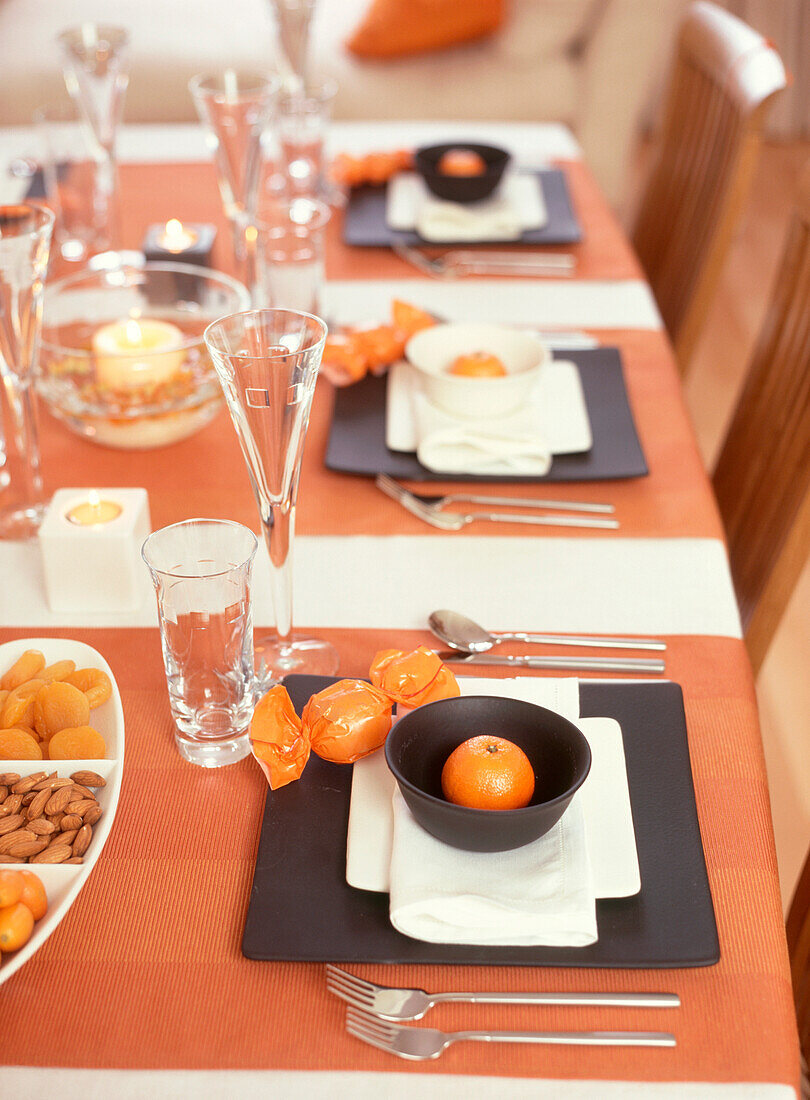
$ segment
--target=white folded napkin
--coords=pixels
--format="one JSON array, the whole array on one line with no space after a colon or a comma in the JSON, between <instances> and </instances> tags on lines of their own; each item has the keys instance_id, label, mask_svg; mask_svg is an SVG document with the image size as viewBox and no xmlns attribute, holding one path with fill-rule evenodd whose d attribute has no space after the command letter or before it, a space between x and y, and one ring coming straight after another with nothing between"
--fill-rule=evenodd
<instances>
[{"instance_id":1,"label":"white folded napkin","mask_svg":"<svg viewBox=\"0 0 810 1100\"><path fill-rule=\"evenodd\" d=\"M416 220L416 229L421 239L431 242L480 242L489 240L500 241L516 240L522 235L522 219L512 203L508 199L502 198L479 204L475 207L448 201L428 199L419 208Z\"/></svg>"},{"instance_id":2,"label":"white folded napkin","mask_svg":"<svg viewBox=\"0 0 810 1100\"><path fill-rule=\"evenodd\" d=\"M412 398L417 440L416 453L423 466L435 472L469 474L544 476L553 462L551 448L545 434L543 413L534 404L530 404L510 415L486 420L464 420L454 417L433 405L422 392L414 391Z\"/></svg>"},{"instance_id":3,"label":"white folded napkin","mask_svg":"<svg viewBox=\"0 0 810 1100\"><path fill-rule=\"evenodd\" d=\"M397 789L393 799L394 835L390 874L390 920L403 935L429 942L492 945L537 945L581 947L597 941L595 899L586 844L583 812L579 800L575 798L558 824L536 842L510 852L496 853L467 852L444 844L425 832L415 821Z\"/></svg>"}]
</instances>

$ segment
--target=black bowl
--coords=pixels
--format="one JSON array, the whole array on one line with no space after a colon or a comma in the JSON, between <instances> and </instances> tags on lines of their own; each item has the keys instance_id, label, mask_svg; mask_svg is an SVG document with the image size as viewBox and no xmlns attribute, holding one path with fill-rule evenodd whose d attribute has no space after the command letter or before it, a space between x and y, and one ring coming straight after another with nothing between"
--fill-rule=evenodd
<instances>
[{"instance_id":1,"label":"black bowl","mask_svg":"<svg viewBox=\"0 0 810 1100\"><path fill-rule=\"evenodd\" d=\"M493 146L459 142L417 148L414 158L415 169L422 176L428 189L439 198L460 203L468 203L483 200L494 192L510 159L509 153L504 149ZM486 162L486 171L474 176L451 176L438 171L438 163L445 153L456 150L475 152Z\"/></svg>"},{"instance_id":2,"label":"black bowl","mask_svg":"<svg viewBox=\"0 0 810 1100\"><path fill-rule=\"evenodd\" d=\"M397 721L385 743L385 757L408 807L421 826L438 839L457 848L476 851L505 851L526 845L548 832L559 820L589 772L592 757L587 740L575 725L552 711L521 700L484 696L451 698L422 706ZM515 743L526 753L535 771L535 791L530 805L514 810L481 810L458 806L443 799L440 774L449 755L461 743L478 734L498 735Z\"/></svg>"}]
</instances>

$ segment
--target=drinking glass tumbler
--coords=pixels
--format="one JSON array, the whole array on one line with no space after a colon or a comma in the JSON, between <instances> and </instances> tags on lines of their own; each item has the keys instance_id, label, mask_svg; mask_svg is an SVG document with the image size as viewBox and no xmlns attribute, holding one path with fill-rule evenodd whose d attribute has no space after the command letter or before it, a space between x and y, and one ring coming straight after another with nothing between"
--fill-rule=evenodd
<instances>
[{"instance_id":1,"label":"drinking glass tumbler","mask_svg":"<svg viewBox=\"0 0 810 1100\"><path fill-rule=\"evenodd\" d=\"M44 516L45 498L41 469L35 386L35 376L38 369L43 291L54 221L54 212L32 203L0 206L0 538L25 539L35 534Z\"/></svg>"},{"instance_id":2,"label":"drinking glass tumbler","mask_svg":"<svg viewBox=\"0 0 810 1100\"><path fill-rule=\"evenodd\" d=\"M265 686L289 673L332 675L337 670L338 658L334 647L319 639L292 636L292 551L297 493L305 438L315 385L327 331L325 323L315 316L293 310L267 309L234 314L212 323L203 334L217 372L248 469L265 534L270 560L276 635L255 640L256 674Z\"/></svg>"},{"instance_id":3,"label":"drinking glass tumbler","mask_svg":"<svg viewBox=\"0 0 810 1100\"><path fill-rule=\"evenodd\" d=\"M325 228L330 218L330 210L325 204L301 197L290 202L267 202L260 206L257 215L246 228L245 237L250 258L250 287L252 302L255 308L284 308L318 315L320 311L320 297L324 279Z\"/></svg>"},{"instance_id":4,"label":"drinking glass tumbler","mask_svg":"<svg viewBox=\"0 0 810 1100\"><path fill-rule=\"evenodd\" d=\"M287 182L288 197L331 197L325 174L324 147L334 99L338 86L333 80L308 81L289 91L283 92L279 100L278 121L277 127L282 166Z\"/></svg>"},{"instance_id":5,"label":"drinking glass tumbler","mask_svg":"<svg viewBox=\"0 0 810 1100\"><path fill-rule=\"evenodd\" d=\"M250 753L248 729L254 707L254 690L251 579L253 562L258 543L255 534L237 522L209 519L190 519L153 532L142 545L142 556L150 571L156 592L163 654L171 711L176 725L175 740L180 755L189 762L209 768L235 763Z\"/></svg>"}]
</instances>

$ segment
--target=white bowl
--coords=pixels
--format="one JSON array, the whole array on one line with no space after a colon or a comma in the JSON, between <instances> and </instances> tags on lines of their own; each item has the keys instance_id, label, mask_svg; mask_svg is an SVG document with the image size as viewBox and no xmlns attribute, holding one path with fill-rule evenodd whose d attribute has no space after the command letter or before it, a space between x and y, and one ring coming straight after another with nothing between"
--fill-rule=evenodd
<instances>
[{"instance_id":1,"label":"white bowl","mask_svg":"<svg viewBox=\"0 0 810 1100\"><path fill-rule=\"evenodd\" d=\"M4 864L0 853L0 869L30 869L42 880L48 899L48 912L35 926L30 940L16 952L5 954L0 962L0 985L21 967L42 945L62 920L90 875L108 837L114 818L120 794L124 753L124 718L119 690L109 665L95 649L82 642L58 638L26 638L0 645L0 670L5 672L26 649L41 650L49 664L61 659L73 659L78 668L99 668L108 674L112 684L112 697L91 713L91 723L104 737L107 747L106 759L52 761L30 760L0 760L0 772L15 772L23 776L42 771L57 771L61 777L82 770L92 770L106 779L106 786L95 791L103 812L81 865L51 864ZM105 914L96 914L97 921L105 919Z\"/></svg>"},{"instance_id":2,"label":"white bowl","mask_svg":"<svg viewBox=\"0 0 810 1100\"><path fill-rule=\"evenodd\" d=\"M447 323L424 329L409 340L405 349L405 357L418 373L422 387L429 401L454 416L469 419L508 415L525 405L542 367L552 357L549 349L533 334L495 325ZM447 371L458 356L477 352L486 352L497 355L508 373L504 376L491 378L475 378L451 374Z\"/></svg>"}]
</instances>

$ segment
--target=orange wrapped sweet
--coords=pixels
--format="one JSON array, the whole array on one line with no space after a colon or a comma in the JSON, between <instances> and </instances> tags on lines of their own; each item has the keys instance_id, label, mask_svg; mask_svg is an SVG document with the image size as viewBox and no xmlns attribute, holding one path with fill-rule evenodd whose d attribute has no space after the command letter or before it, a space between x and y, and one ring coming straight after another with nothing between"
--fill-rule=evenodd
<instances>
[{"instance_id":1,"label":"orange wrapped sweet","mask_svg":"<svg viewBox=\"0 0 810 1100\"><path fill-rule=\"evenodd\" d=\"M433 651L421 645L409 653L397 650L380 651L372 662L369 675L372 683L401 707L414 708L440 699L458 696L461 692L452 672Z\"/></svg>"},{"instance_id":2,"label":"orange wrapped sweet","mask_svg":"<svg viewBox=\"0 0 810 1100\"><path fill-rule=\"evenodd\" d=\"M336 155L330 167L330 177L338 184L351 188L368 184L379 185L387 182L400 171L406 170L412 167L412 153L408 150L401 149L389 152L374 152L358 157L343 153Z\"/></svg>"},{"instance_id":3,"label":"orange wrapped sweet","mask_svg":"<svg viewBox=\"0 0 810 1100\"><path fill-rule=\"evenodd\" d=\"M302 719L305 733L309 736L313 751L323 759L336 763L352 763L370 754L384 743L392 724L392 702L384 693L364 682L351 679L343 679L311 697L303 710Z\"/></svg>"},{"instance_id":4,"label":"orange wrapped sweet","mask_svg":"<svg viewBox=\"0 0 810 1100\"><path fill-rule=\"evenodd\" d=\"M286 689L281 685L276 685L265 694L256 706L250 726L250 740L253 753L263 770L271 788L275 790L299 778L303 771L310 754L309 738L303 734L302 724L295 711Z\"/></svg>"},{"instance_id":5,"label":"orange wrapped sweet","mask_svg":"<svg viewBox=\"0 0 810 1100\"><path fill-rule=\"evenodd\" d=\"M360 328L327 337L322 358L321 371L337 387L349 385L364 378L370 371L378 375L403 356L405 345L410 337L419 331L436 323L435 319L427 312L408 303L394 299L391 308L392 322L369 328Z\"/></svg>"}]
</instances>

